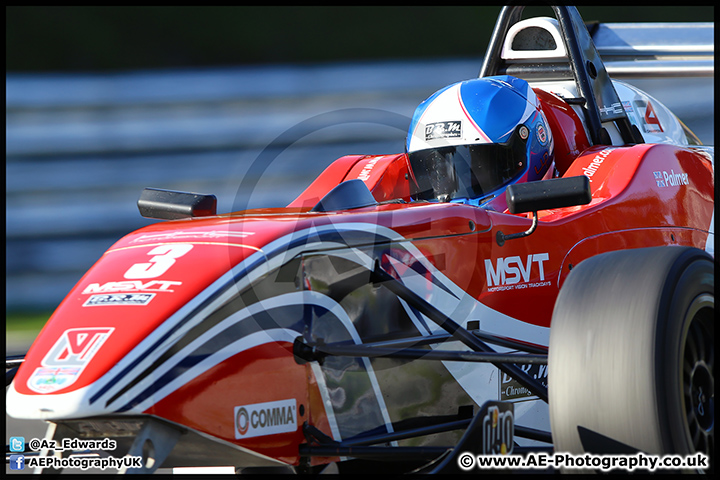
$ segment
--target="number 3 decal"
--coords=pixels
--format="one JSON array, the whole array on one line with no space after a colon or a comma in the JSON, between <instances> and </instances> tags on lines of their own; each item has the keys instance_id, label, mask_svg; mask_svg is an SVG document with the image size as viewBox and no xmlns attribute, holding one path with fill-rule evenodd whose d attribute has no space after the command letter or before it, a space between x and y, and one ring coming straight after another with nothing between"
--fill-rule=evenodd
<instances>
[{"instance_id":1,"label":"number 3 decal","mask_svg":"<svg viewBox=\"0 0 720 480\"><path fill-rule=\"evenodd\" d=\"M170 244L158 246L148 252L148 255L154 255L149 261L149 263L138 263L131 266L124 274L124 278L129 279L145 279L158 277L164 273L175 263L176 259L181 257L190 251L194 247L189 244Z\"/></svg>"}]
</instances>

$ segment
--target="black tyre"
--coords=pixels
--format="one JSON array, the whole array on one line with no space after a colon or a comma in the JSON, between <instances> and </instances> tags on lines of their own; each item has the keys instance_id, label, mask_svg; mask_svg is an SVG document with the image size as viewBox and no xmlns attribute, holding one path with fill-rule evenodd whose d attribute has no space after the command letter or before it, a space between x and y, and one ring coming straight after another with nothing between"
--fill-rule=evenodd
<instances>
[{"instance_id":1,"label":"black tyre","mask_svg":"<svg viewBox=\"0 0 720 480\"><path fill-rule=\"evenodd\" d=\"M706 252L690 247L656 247L606 253L586 260L572 270L559 294L552 319L549 349L549 402L552 433L556 451L576 453L628 453L636 451L659 455L704 452L710 456L714 448L714 261Z\"/></svg>"}]
</instances>

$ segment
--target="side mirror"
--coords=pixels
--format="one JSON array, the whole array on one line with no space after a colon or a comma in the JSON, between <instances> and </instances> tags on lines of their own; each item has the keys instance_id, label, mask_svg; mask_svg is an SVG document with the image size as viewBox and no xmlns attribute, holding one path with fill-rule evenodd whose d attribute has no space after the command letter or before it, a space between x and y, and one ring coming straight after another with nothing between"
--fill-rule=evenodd
<instances>
[{"instance_id":1,"label":"side mirror","mask_svg":"<svg viewBox=\"0 0 720 480\"><path fill-rule=\"evenodd\" d=\"M217 198L213 195L200 194L150 188L145 188L141 194L138 204L139 211L143 217L168 220L208 216L212 216L216 215L217 207Z\"/></svg>"},{"instance_id":2,"label":"side mirror","mask_svg":"<svg viewBox=\"0 0 720 480\"><path fill-rule=\"evenodd\" d=\"M502 246L506 240L525 237L533 233L538 223L537 211L572 206L588 204L592 198L588 177L583 175L573 177L561 178L511 185L506 188L506 201L509 212L514 214L519 213L533 212L533 223L529 231L507 235L499 231L496 238L498 245Z\"/></svg>"},{"instance_id":3,"label":"side mirror","mask_svg":"<svg viewBox=\"0 0 720 480\"><path fill-rule=\"evenodd\" d=\"M510 214L522 213L587 204L592 200L588 176L579 176L509 185L506 190L506 200Z\"/></svg>"}]
</instances>

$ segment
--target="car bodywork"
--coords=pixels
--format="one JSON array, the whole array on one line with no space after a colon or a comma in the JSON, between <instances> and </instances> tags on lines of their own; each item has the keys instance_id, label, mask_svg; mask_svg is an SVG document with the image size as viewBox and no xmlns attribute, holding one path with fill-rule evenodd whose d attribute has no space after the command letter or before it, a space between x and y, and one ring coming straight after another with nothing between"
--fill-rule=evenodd
<instances>
[{"instance_id":1,"label":"car bodywork","mask_svg":"<svg viewBox=\"0 0 720 480\"><path fill-rule=\"evenodd\" d=\"M498 212L460 203L412 202L414 179L405 154L342 157L333 163L289 207L216 214L212 196L146 189L138 205L145 216L169 219L131 233L115 243L81 279L51 317L16 372L7 397L7 412L13 417L49 420L51 438L115 438L120 452L144 456L144 473L162 466L232 465L238 468L265 467L310 471L354 458L374 463L391 458L405 470L423 467L441 472L464 446L486 453L553 451L548 405L547 358L553 308L570 271L584 260L606 252L657 246L689 246L714 253L714 173L712 149L694 145L690 132L659 102L624 82L612 81L575 8L553 7L558 18L519 22L522 9L506 7L500 15L480 76L508 74L528 79L538 96L554 136L556 176L529 188L508 188L508 211ZM555 50L515 50L513 40L531 42L534 28L556 38Z\"/></svg>"}]
</instances>

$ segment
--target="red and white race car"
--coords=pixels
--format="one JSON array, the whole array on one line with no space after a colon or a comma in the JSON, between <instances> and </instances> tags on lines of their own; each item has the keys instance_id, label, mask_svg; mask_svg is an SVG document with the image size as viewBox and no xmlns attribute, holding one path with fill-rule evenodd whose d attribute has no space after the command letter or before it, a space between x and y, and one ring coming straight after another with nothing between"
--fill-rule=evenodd
<instances>
[{"instance_id":1,"label":"red and white race car","mask_svg":"<svg viewBox=\"0 0 720 480\"><path fill-rule=\"evenodd\" d=\"M408 152L388 155L349 155L336 160L288 207L217 214L215 196L146 189L138 202L142 215L167 220L132 232L113 245L66 296L23 359L8 360L7 413L13 417L50 421L49 439L113 439L117 447L104 455L143 457L124 472L149 473L160 467L231 466L243 472L472 471L477 455L542 453L679 455L712 454L714 439L714 155L663 104L629 84L611 79L598 51L620 56L625 45L620 27L600 24L591 37L575 7L553 7L556 18L521 19L522 7L507 7L500 13L479 79L443 89L418 108L408 139ZM496 105L509 92L526 107L505 132L499 120L477 120L492 96ZM464 173L458 159L444 153L464 149L472 160ZM471 101L465 89L482 83L485 93ZM474 164L480 146L489 164ZM703 463L674 465L703 470ZM50 447L45 454L70 455Z\"/></svg>"}]
</instances>

